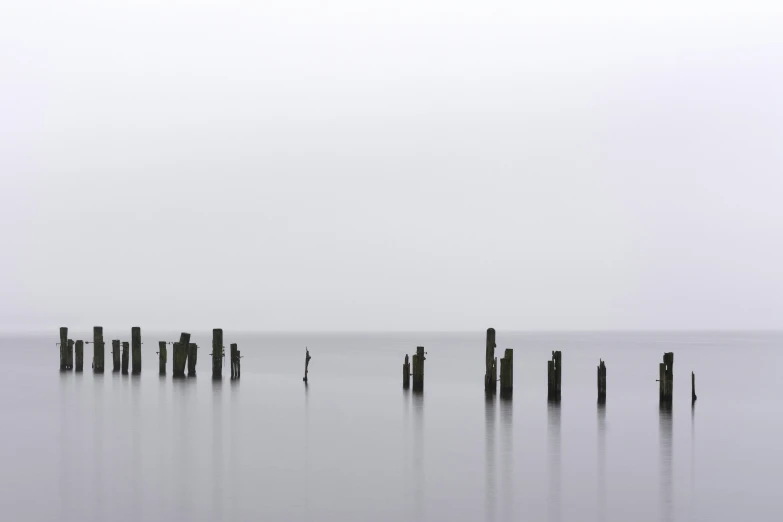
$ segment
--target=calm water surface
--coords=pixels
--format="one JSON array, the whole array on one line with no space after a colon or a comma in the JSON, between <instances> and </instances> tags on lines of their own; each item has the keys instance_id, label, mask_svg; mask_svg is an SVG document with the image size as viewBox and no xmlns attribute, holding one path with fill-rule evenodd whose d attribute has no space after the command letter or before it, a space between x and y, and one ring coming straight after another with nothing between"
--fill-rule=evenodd
<instances>
[{"instance_id":1,"label":"calm water surface","mask_svg":"<svg viewBox=\"0 0 783 522\"><path fill-rule=\"evenodd\" d=\"M444 521L508 520L561 521L780 520L783 515L783 428L782 385L783 333L602 333L536 334L497 332L498 349L515 348L514 401L486 400L483 392L484 333L334 334L225 334L225 343L238 342L244 356L241 381L211 381L211 333L192 333L200 347L198 377L175 381L157 376L157 340L175 340L176 333L143 332L143 373L138 378L111 373L110 346L107 342L107 374L91 373L92 344L85 347L85 373L59 373L57 332L0 338L0 413L0 502L5 520L144 521L256 520L379 521L421 520ZM428 351L423 396L401 390L401 363L419 344ZM672 411L660 411L657 392L658 365L665 351L675 351L675 397ZM546 402L546 362L553 349L563 351L563 398L559 407ZM596 367L601 357L607 364L607 404L596 405ZM302 383L305 345L311 351L310 385ZM104 332L105 339L130 340L130 330ZM697 405L690 403L690 370L696 371ZM69 334L72 339L91 339L91 328Z\"/></svg>"}]
</instances>

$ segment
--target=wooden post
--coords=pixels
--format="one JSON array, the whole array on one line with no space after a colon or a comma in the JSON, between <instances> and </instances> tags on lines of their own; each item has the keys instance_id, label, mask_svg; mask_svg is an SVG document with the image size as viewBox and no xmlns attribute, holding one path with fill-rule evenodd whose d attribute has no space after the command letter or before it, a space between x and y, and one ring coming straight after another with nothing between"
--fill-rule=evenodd
<instances>
[{"instance_id":1,"label":"wooden post","mask_svg":"<svg viewBox=\"0 0 783 522\"><path fill-rule=\"evenodd\" d=\"M222 329L213 329L212 352L212 379L222 379L222 368L223 346L223 333Z\"/></svg>"},{"instance_id":2,"label":"wooden post","mask_svg":"<svg viewBox=\"0 0 783 522\"><path fill-rule=\"evenodd\" d=\"M692 403L696 401L697 400L697 396L695 390L695 375L693 371L692 373Z\"/></svg>"},{"instance_id":3,"label":"wooden post","mask_svg":"<svg viewBox=\"0 0 783 522\"><path fill-rule=\"evenodd\" d=\"M424 349L424 347L417 347L416 353L413 357L412 365L413 387L413 391L423 391L424 379L424 362L426 359Z\"/></svg>"},{"instance_id":4,"label":"wooden post","mask_svg":"<svg viewBox=\"0 0 783 522\"><path fill-rule=\"evenodd\" d=\"M660 401L668 403L672 402L673 392L673 352L665 352L663 358L663 363L659 363L659 391Z\"/></svg>"},{"instance_id":5,"label":"wooden post","mask_svg":"<svg viewBox=\"0 0 783 522\"><path fill-rule=\"evenodd\" d=\"M60 361L60 370L62 371L66 370L66 356L68 337L68 327L60 327L59 331L60 339L59 345Z\"/></svg>"},{"instance_id":6,"label":"wooden post","mask_svg":"<svg viewBox=\"0 0 783 522\"><path fill-rule=\"evenodd\" d=\"M198 347L196 343L189 343L188 346L187 360L188 374L189 377L195 377L196 375L197 353Z\"/></svg>"},{"instance_id":7,"label":"wooden post","mask_svg":"<svg viewBox=\"0 0 783 522\"><path fill-rule=\"evenodd\" d=\"M166 375L167 350L167 345L166 341L159 341L159 349L158 353L159 357L159 375Z\"/></svg>"},{"instance_id":8,"label":"wooden post","mask_svg":"<svg viewBox=\"0 0 783 522\"><path fill-rule=\"evenodd\" d=\"M488 328L486 334L485 370L485 392L492 394L496 393L497 387L497 369L495 353L496 344L495 339L495 332L494 328Z\"/></svg>"},{"instance_id":9,"label":"wooden post","mask_svg":"<svg viewBox=\"0 0 783 522\"><path fill-rule=\"evenodd\" d=\"M119 372L121 367L120 341L121 340L112 340L112 350L113 368L113 372Z\"/></svg>"},{"instance_id":10,"label":"wooden post","mask_svg":"<svg viewBox=\"0 0 783 522\"><path fill-rule=\"evenodd\" d=\"M241 357L241 353L237 348L236 353L236 378L239 379L241 375L241 361L242 355Z\"/></svg>"},{"instance_id":11,"label":"wooden post","mask_svg":"<svg viewBox=\"0 0 783 522\"><path fill-rule=\"evenodd\" d=\"M500 393L502 398L511 398L513 394L513 349L506 349L503 357L500 362Z\"/></svg>"},{"instance_id":12,"label":"wooden post","mask_svg":"<svg viewBox=\"0 0 783 522\"><path fill-rule=\"evenodd\" d=\"M132 361L131 370L133 374L141 374L141 338L140 327L132 327L132 337L131 346L132 350L131 355Z\"/></svg>"},{"instance_id":13,"label":"wooden post","mask_svg":"<svg viewBox=\"0 0 783 522\"><path fill-rule=\"evenodd\" d=\"M83 372L83 340L77 340L75 346L75 372Z\"/></svg>"},{"instance_id":14,"label":"wooden post","mask_svg":"<svg viewBox=\"0 0 783 522\"><path fill-rule=\"evenodd\" d=\"M303 380L306 384L308 381L308 368L311 357L309 353L309 351L306 346L305 370Z\"/></svg>"},{"instance_id":15,"label":"wooden post","mask_svg":"<svg viewBox=\"0 0 783 522\"><path fill-rule=\"evenodd\" d=\"M548 400L560 401L561 397L561 351L552 351L552 360L548 361Z\"/></svg>"},{"instance_id":16,"label":"wooden post","mask_svg":"<svg viewBox=\"0 0 783 522\"><path fill-rule=\"evenodd\" d=\"M403 389L409 389L410 385L410 378L411 370L410 366L409 357L406 353L403 366Z\"/></svg>"},{"instance_id":17,"label":"wooden post","mask_svg":"<svg viewBox=\"0 0 783 522\"><path fill-rule=\"evenodd\" d=\"M173 377L177 378L185 376L185 368L187 360L187 348L190 343L190 333L181 333L179 342L174 343L173 348Z\"/></svg>"},{"instance_id":18,"label":"wooden post","mask_svg":"<svg viewBox=\"0 0 783 522\"><path fill-rule=\"evenodd\" d=\"M598 402L602 404L605 403L606 397L606 369L605 364L603 360L599 359L599 365L597 369L597 376L598 398Z\"/></svg>"},{"instance_id":19,"label":"wooden post","mask_svg":"<svg viewBox=\"0 0 783 522\"><path fill-rule=\"evenodd\" d=\"M94 348L93 367L94 373L104 373L104 350L103 329L99 326L95 326L93 330L93 342Z\"/></svg>"},{"instance_id":20,"label":"wooden post","mask_svg":"<svg viewBox=\"0 0 783 522\"><path fill-rule=\"evenodd\" d=\"M233 342L230 346L230 363L231 379L237 378L237 344Z\"/></svg>"},{"instance_id":21,"label":"wooden post","mask_svg":"<svg viewBox=\"0 0 783 522\"><path fill-rule=\"evenodd\" d=\"M67 343L66 358L66 370L73 370L74 350L74 341L69 338Z\"/></svg>"},{"instance_id":22,"label":"wooden post","mask_svg":"<svg viewBox=\"0 0 783 522\"><path fill-rule=\"evenodd\" d=\"M121 370L122 374L127 375L129 367L129 342L122 342L122 366Z\"/></svg>"}]
</instances>

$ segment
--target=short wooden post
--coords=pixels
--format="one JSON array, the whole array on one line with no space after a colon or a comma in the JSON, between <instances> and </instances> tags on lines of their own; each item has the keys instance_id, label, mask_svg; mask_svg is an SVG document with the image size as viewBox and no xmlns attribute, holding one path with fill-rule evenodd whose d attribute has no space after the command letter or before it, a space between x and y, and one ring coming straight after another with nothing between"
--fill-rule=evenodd
<instances>
[{"instance_id":1,"label":"short wooden post","mask_svg":"<svg viewBox=\"0 0 783 522\"><path fill-rule=\"evenodd\" d=\"M406 353L403 366L403 389L409 389L410 385L410 378L411 370L410 366L409 357Z\"/></svg>"},{"instance_id":2,"label":"short wooden post","mask_svg":"<svg viewBox=\"0 0 783 522\"><path fill-rule=\"evenodd\" d=\"M127 375L129 368L129 342L122 342L122 366L121 370L122 374Z\"/></svg>"},{"instance_id":3,"label":"short wooden post","mask_svg":"<svg viewBox=\"0 0 783 522\"><path fill-rule=\"evenodd\" d=\"M305 370L303 380L306 384L308 381L308 368L311 357L309 353L309 351L306 346Z\"/></svg>"},{"instance_id":4,"label":"short wooden post","mask_svg":"<svg viewBox=\"0 0 783 522\"><path fill-rule=\"evenodd\" d=\"M113 368L113 372L119 372L121 367L121 359L120 344L120 340L112 340L112 352Z\"/></svg>"},{"instance_id":5,"label":"short wooden post","mask_svg":"<svg viewBox=\"0 0 783 522\"><path fill-rule=\"evenodd\" d=\"M599 359L599 365L597 368L597 377L598 399L598 403L605 403L606 397L606 369L605 364L603 360Z\"/></svg>"},{"instance_id":6,"label":"short wooden post","mask_svg":"<svg viewBox=\"0 0 783 522\"><path fill-rule=\"evenodd\" d=\"M672 401L673 393L673 352L665 352L663 358L663 363L660 363L659 368L659 391L660 401L668 403Z\"/></svg>"},{"instance_id":7,"label":"short wooden post","mask_svg":"<svg viewBox=\"0 0 783 522\"><path fill-rule=\"evenodd\" d=\"M173 371L172 373L175 378L185 377L185 370L187 359L187 348L190 343L190 333L181 333L179 342L174 343L173 348Z\"/></svg>"},{"instance_id":8,"label":"short wooden post","mask_svg":"<svg viewBox=\"0 0 783 522\"><path fill-rule=\"evenodd\" d=\"M548 361L548 400L559 401L561 398L561 351L552 351L552 360Z\"/></svg>"},{"instance_id":9,"label":"short wooden post","mask_svg":"<svg viewBox=\"0 0 783 522\"><path fill-rule=\"evenodd\" d=\"M242 355L241 357L241 353L237 348L236 353L236 377L238 380L241 376L241 361Z\"/></svg>"},{"instance_id":10,"label":"short wooden post","mask_svg":"<svg viewBox=\"0 0 783 522\"><path fill-rule=\"evenodd\" d=\"M221 379L222 377L223 340L223 333L222 329L213 329L212 352L212 379Z\"/></svg>"},{"instance_id":11,"label":"short wooden post","mask_svg":"<svg viewBox=\"0 0 783 522\"><path fill-rule=\"evenodd\" d=\"M167 350L167 345L166 341L159 341L159 349L158 353L159 357L159 375L166 375Z\"/></svg>"},{"instance_id":12,"label":"short wooden post","mask_svg":"<svg viewBox=\"0 0 783 522\"><path fill-rule=\"evenodd\" d=\"M488 328L486 334L485 363L485 392L492 394L496 393L497 387L497 367L495 353L496 344L495 339L495 332L494 328Z\"/></svg>"},{"instance_id":13,"label":"short wooden post","mask_svg":"<svg viewBox=\"0 0 783 522\"><path fill-rule=\"evenodd\" d=\"M66 370L73 370L74 352L74 340L68 339L66 355Z\"/></svg>"},{"instance_id":14,"label":"short wooden post","mask_svg":"<svg viewBox=\"0 0 783 522\"><path fill-rule=\"evenodd\" d=\"M93 329L93 344L94 348L93 367L94 373L104 373L104 350L103 329L99 326L95 326Z\"/></svg>"},{"instance_id":15,"label":"short wooden post","mask_svg":"<svg viewBox=\"0 0 783 522\"><path fill-rule=\"evenodd\" d=\"M423 391L424 379L424 366L425 356L424 347L418 346L415 355L413 355L412 368L413 391Z\"/></svg>"},{"instance_id":16,"label":"short wooden post","mask_svg":"<svg viewBox=\"0 0 783 522\"><path fill-rule=\"evenodd\" d=\"M60 362L60 370L62 371L66 370L66 359L68 336L68 327L60 327L59 332L60 340L59 344Z\"/></svg>"},{"instance_id":17,"label":"short wooden post","mask_svg":"<svg viewBox=\"0 0 783 522\"><path fill-rule=\"evenodd\" d=\"M696 373L692 372L692 402L694 402L697 400L697 396L695 390L695 374Z\"/></svg>"},{"instance_id":18,"label":"short wooden post","mask_svg":"<svg viewBox=\"0 0 783 522\"><path fill-rule=\"evenodd\" d=\"M237 371L236 373L237 344L233 342L230 346L230 378L235 380Z\"/></svg>"},{"instance_id":19,"label":"short wooden post","mask_svg":"<svg viewBox=\"0 0 783 522\"><path fill-rule=\"evenodd\" d=\"M83 344L84 344L82 340L77 340L75 346L75 372L83 372Z\"/></svg>"},{"instance_id":20,"label":"short wooden post","mask_svg":"<svg viewBox=\"0 0 783 522\"><path fill-rule=\"evenodd\" d=\"M140 327L132 327L132 337L131 346L132 350L131 355L132 361L131 370L133 374L141 374L141 336Z\"/></svg>"},{"instance_id":21,"label":"short wooden post","mask_svg":"<svg viewBox=\"0 0 783 522\"><path fill-rule=\"evenodd\" d=\"M196 373L197 355L198 347L196 343L188 343L188 350L187 358L188 376L191 377L195 377Z\"/></svg>"},{"instance_id":22,"label":"short wooden post","mask_svg":"<svg viewBox=\"0 0 783 522\"><path fill-rule=\"evenodd\" d=\"M500 362L500 390L501 398L511 398L513 394L513 349L506 349L503 357Z\"/></svg>"}]
</instances>

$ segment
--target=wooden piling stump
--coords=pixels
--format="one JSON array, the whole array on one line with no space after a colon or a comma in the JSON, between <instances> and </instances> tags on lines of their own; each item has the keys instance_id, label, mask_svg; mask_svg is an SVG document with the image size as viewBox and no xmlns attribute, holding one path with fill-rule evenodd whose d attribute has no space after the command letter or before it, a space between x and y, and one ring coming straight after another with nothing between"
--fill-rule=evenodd
<instances>
[{"instance_id":1,"label":"wooden piling stump","mask_svg":"<svg viewBox=\"0 0 783 522\"><path fill-rule=\"evenodd\" d=\"M66 358L66 370L73 370L74 354L74 341L69 338L67 343Z\"/></svg>"},{"instance_id":2,"label":"wooden piling stump","mask_svg":"<svg viewBox=\"0 0 783 522\"><path fill-rule=\"evenodd\" d=\"M238 380L241 376L241 360L242 356L241 355L241 350L240 352L237 348L236 355L237 359L236 366L236 377Z\"/></svg>"},{"instance_id":3,"label":"wooden piling stump","mask_svg":"<svg viewBox=\"0 0 783 522\"><path fill-rule=\"evenodd\" d=\"M496 346L495 337L495 332L494 328L488 328L486 334L485 363L485 392L492 394L496 393L497 387L497 360L495 356L495 350Z\"/></svg>"},{"instance_id":4,"label":"wooden piling stump","mask_svg":"<svg viewBox=\"0 0 783 522\"><path fill-rule=\"evenodd\" d=\"M506 349L503 357L500 362L500 393L502 398L511 398L513 394L513 349Z\"/></svg>"},{"instance_id":5,"label":"wooden piling stump","mask_svg":"<svg viewBox=\"0 0 783 522\"><path fill-rule=\"evenodd\" d=\"M198 347L196 343L189 343L188 346L187 360L188 374L189 377L195 377L196 373L197 355Z\"/></svg>"},{"instance_id":6,"label":"wooden piling stump","mask_svg":"<svg viewBox=\"0 0 783 522\"><path fill-rule=\"evenodd\" d=\"M665 352L663 358L663 362L659 364L659 393L660 401L668 403L672 402L673 392L673 352Z\"/></svg>"},{"instance_id":7,"label":"wooden piling stump","mask_svg":"<svg viewBox=\"0 0 783 522\"><path fill-rule=\"evenodd\" d=\"M303 380L306 384L308 381L308 368L311 357L309 353L309 351L306 347L306 349L305 368Z\"/></svg>"},{"instance_id":8,"label":"wooden piling stump","mask_svg":"<svg viewBox=\"0 0 783 522\"><path fill-rule=\"evenodd\" d=\"M95 326L93 329L93 344L94 348L93 365L93 369L94 373L104 373L104 350L103 329L99 326Z\"/></svg>"},{"instance_id":9,"label":"wooden piling stump","mask_svg":"<svg viewBox=\"0 0 783 522\"><path fill-rule=\"evenodd\" d=\"M695 374L696 373L692 372L692 402L694 402L697 400L697 396L695 390Z\"/></svg>"},{"instance_id":10,"label":"wooden piling stump","mask_svg":"<svg viewBox=\"0 0 783 522\"><path fill-rule=\"evenodd\" d=\"M606 369L604 361L599 359L599 365L597 368L597 377L598 399L598 403L605 403L606 397Z\"/></svg>"},{"instance_id":11,"label":"wooden piling stump","mask_svg":"<svg viewBox=\"0 0 783 522\"><path fill-rule=\"evenodd\" d=\"M173 356L172 360L173 366L172 376L176 378L185 377L185 369L187 361L187 348L190 343L190 334L182 332L180 337L180 341L173 344Z\"/></svg>"},{"instance_id":12,"label":"wooden piling stump","mask_svg":"<svg viewBox=\"0 0 783 522\"><path fill-rule=\"evenodd\" d=\"M68 327L60 327L59 332L60 339L59 343L60 365L60 370L65 372L66 368L66 359L68 336Z\"/></svg>"},{"instance_id":13,"label":"wooden piling stump","mask_svg":"<svg viewBox=\"0 0 783 522\"><path fill-rule=\"evenodd\" d=\"M129 342L122 342L122 359L121 370L122 374L127 375L129 368L129 353L130 351L129 346Z\"/></svg>"},{"instance_id":14,"label":"wooden piling stump","mask_svg":"<svg viewBox=\"0 0 783 522\"><path fill-rule=\"evenodd\" d=\"M410 380L411 370L408 353L405 356L403 367L403 389L409 389L410 385Z\"/></svg>"},{"instance_id":15,"label":"wooden piling stump","mask_svg":"<svg viewBox=\"0 0 783 522\"><path fill-rule=\"evenodd\" d=\"M158 353L159 357L159 375L166 375L167 351L167 345L166 341L159 341L159 349Z\"/></svg>"},{"instance_id":16,"label":"wooden piling stump","mask_svg":"<svg viewBox=\"0 0 783 522\"><path fill-rule=\"evenodd\" d=\"M552 359L548 363L548 400L559 401L561 398L561 351L552 351Z\"/></svg>"},{"instance_id":17,"label":"wooden piling stump","mask_svg":"<svg viewBox=\"0 0 783 522\"><path fill-rule=\"evenodd\" d=\"M419 392L423 391L424 381L424 362L426 358L425 356L424 347L417 347L416 355L413 355L412 365L412 369L413 391L417 391Z\"/></svg>"},{"instance_id":18,"label":"wooden piling stump","mask_svg":"<svg viewBox=\"0 0 783 522\"><path fill-rule=\"evenodd\" d=\"M121 366L121 353L120 348L121 340L112 340L112 349L113 373L120 372Z\"/></svg>"},{"instance_id":19,"label":"wooden piling stump","mask_svg":"<svg viewBox=\"0 0 783 522\"><path fill-rule=\"evenodd\" d=\"M75 372L83 372L83 344L84 344L82 340L77 340L75 346Z\"/></svg>"},{"instance_id":20,"label":"wooden piling stump","mask_svg":"<svg viewBox=\"0 0 783 522\"><path fill-rule=\"evenodd\" d=\"M213 329L212 352L212 379L222 379L223 346L223 329Z\"/></svg>"},{"instance_id":21,"label":"wooden piling stump","mask_svg":"<svg viewBox=\"0 0 783 522\"><path fill-rule=\"evenodd\" d=\"M141 336L140 327L132 327L131 356L132 361L131 368L132 374L141 374Z\"/></svg>"}]
</instances>

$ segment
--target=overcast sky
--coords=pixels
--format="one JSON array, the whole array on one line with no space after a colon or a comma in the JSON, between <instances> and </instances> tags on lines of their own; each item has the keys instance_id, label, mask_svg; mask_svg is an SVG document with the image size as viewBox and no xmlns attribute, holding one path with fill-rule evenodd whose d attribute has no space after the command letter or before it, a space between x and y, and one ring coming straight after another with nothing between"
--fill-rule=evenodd
<instances>
[{"instance_id":1,"label":"overcast sky","mask_svg":"<svg viewBox=\"0 0 783 522\"><path fill-rule=\"evenodd\" d=\"M168 329L323 330L632 329L783 328L783 2L661 0L646 8L627 1L524 2L395 0L148 2L4 0L0 12L0 330L143 326Z\"/></svg>"}]
</instances>

